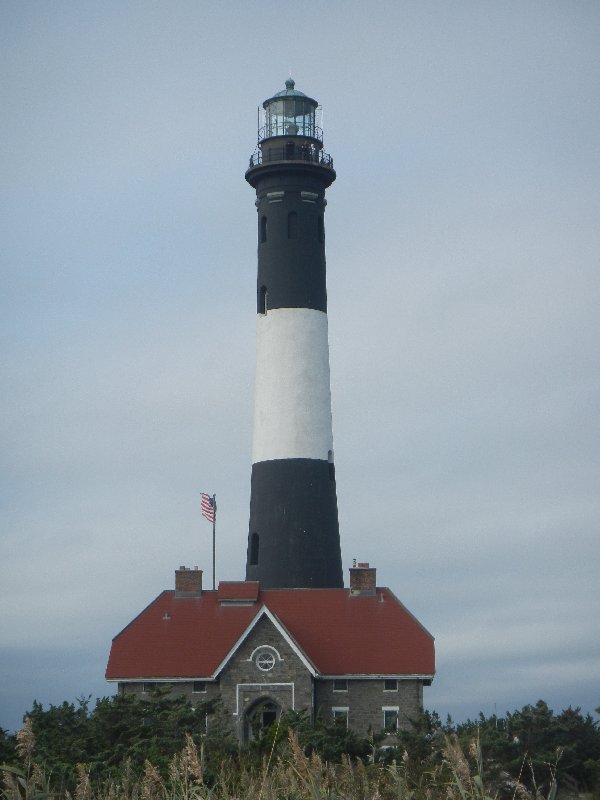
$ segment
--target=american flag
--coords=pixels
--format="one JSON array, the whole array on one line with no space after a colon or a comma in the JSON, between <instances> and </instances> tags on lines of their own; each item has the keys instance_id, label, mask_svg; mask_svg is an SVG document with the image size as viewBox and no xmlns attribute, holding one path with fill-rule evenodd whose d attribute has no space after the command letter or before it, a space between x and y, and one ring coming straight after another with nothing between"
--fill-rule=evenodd
<instances>
[{"instance_id":1,"label":"american flag","mask_svg":"<svg viewBox=\"0 0 600 800\"><path fill-rule=\"evenodd\" d=\"M210 522L215 522L216 514L216 503L213 497L205 493L201 493L201 503L202 515Z\"/></svg>"}]
</instances>

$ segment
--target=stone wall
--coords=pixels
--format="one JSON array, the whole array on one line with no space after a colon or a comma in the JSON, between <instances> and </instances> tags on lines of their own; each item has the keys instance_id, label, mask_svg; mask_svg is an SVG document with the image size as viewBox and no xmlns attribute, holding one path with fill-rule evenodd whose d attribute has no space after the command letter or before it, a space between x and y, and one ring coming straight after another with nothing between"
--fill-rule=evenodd
<instances>
[{"instance_id":1,"label":"stone wall","mask_svg":"<svg viewBox=\"0 0 600 800\"><path fill-rule=\"evenodd\" d=\"M195 706L199 705L207 701L217 699L220 695L220 688L218 682L211 682L207 681L204 683L206 692L195 692L193 688L195 683L191 681L164 682L160 681L147 681L145 682L137 682L119 683L118 688L119 695L130 694L135 695L141 699L151 699L150 687L154 686L159 687L167 687L171 689L171 692L183 695Z\"/></svg>"},{"instance_id":2,"label":"stone wall","mask_svg":"<svg viewBox=\"0 0 600 800\"><path fill-rule=\"evenodd\" d=\"M385 691L383 679L347 679L347 691L334 691L334 680L317 680L315 684L315 701L316 713L321 715L324 721L333 721L333 708L348 708L348 727L361 736L365 736L371 731L377 733L383 729L384 708L398 708L398 724L401 729L410 728L410 719L415 717L422 708L422 682L417 680L397 680L397 691Z\"/></svg>"},{"instance_id":3,"label":"stone wall","mask_svg":"<svg viewBox=\"0 0 600 800\"><path fill-rule=\"evenodd\" d=\"M220 680L221 694L225 713L232 718L236 732L242 741L245 737L243 726L244 715L261 700L270 698L284 711L292 709L298 711L305 709L312 715L313 711L313 699L312 676L306 667L267 617L263 617L257 624L221 673ZM256 657L260 652L271 653L275 656L274 666L268 670L262 670L257 666Z\"/></svg>"},{"instance_id":4,"label":"stone wall","mask_svg":"<svg viewBox=\"0 0 600 800\"><path fill-rule=\"evenodd\" d=\"M205 682L206 692L193 692L193 682L158 683L159 686L171 686L173 692L183 694L195 707L220 697L222 702L222 713L240 740L244 740L244 715L257 703L263 699L272 699L283 710L307 710L312 719L318 714L327 724L333 721L333 708L348 708L348 726L361 737L371 732L379 733L383 728L384 708L398 708L398 724L401 729L410 728L410 722L422 708L423 685L419 680L398 680L396 691L384 690L384 679L347 679L347 691L335 691L333 680L317 680L313 682L312 676L292 649L281 636L269 619L263 617L223 671L218 682ZM276 651L274 667L267 671L260 670L251 656L262 646L269 652ZM149 691L144 692L144 683L119 684L119 692L150 698ZM210 730L210 716L207 725ZM147 681L146 688L152 683Z\"/></svg>"}]
</instances>

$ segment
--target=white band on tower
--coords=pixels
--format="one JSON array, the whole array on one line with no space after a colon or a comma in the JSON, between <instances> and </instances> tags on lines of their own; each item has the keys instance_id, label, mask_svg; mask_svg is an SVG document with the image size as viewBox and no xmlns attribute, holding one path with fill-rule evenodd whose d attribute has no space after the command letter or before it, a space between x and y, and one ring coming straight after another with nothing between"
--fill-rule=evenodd
<instances>
[{"instance_id":1,"label":"white band on tower","mask_svg":"<svg viewBox=\"0 0 600 800\"><path fill-rule=\"evenodd\" d=\"M257 317L257 348L253 456L253 463L277 459L305 458L329 461L333 448L327 314L321 311L303 308L278 308Z\"/></svg>"}]
</instances>

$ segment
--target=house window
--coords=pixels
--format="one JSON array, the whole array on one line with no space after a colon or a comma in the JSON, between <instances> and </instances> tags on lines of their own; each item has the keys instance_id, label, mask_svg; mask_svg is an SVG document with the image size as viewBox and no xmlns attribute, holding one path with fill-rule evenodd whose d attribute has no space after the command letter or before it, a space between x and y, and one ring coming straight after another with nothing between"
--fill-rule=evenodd
<instances>
[{"instance_id":1,"label":"house window","mask_svg":"<svg viewBox=\"0 0 600 800\"><path fill-rule=\"evenodd\" d=\"M195 693L205 693L207 690L205 681L194 681L193 684L192 692Z\"/></svg>"},{"instance_id":2,"label":"house window","mask_svg":"<svg viewBox=\"0 0 600 800\"><path fill-rule=\"evenodd\" d=\"M384 691L389 692L398 692L398 681L395 679L385 679L384 682Z\"/></svg>"},{"instance_id":3,"label":"house window","mask_svg":"<svg viewBox=\"0 0 600 800\"><path fill-rule=\"evenodd\" d=\"M348 683L347 679L335 679L333 682L333 692L348 692Z\"/></svg>"},{"instance_id":4,"label":"house window","mask_svg":"<svg viewBox=\"0 0 600 800\"><path fill-rule=\"evenodd\" d=\"M260 219L260 242L263 243L267 241L267 217L263 215Z\"/></svg>"},{"instance_id":5,"label":"house window","mask_svg":"<svg viewBox=\"0 0 600 800\"><path fill-rule=\"evenodd\" d=\"M268 307L268 295L266 286L264 285L260 287L258 295L258 306L257 310L259 314L266 315Z\"/></svg>"},{"instance_id":6,"label":"house window","mask_svg":"<svg viewBox=\"0 0 600 800\"><path fill-rule=\"evenodd\" d=\"M255 663L258 668L262 671L270 671L275 666L276 660L274 653L267 649L259 650L255 657Z\"/></svg>"},{"instance_id":7,"label":"house window","mask_svg":"<svg viewBox=\"0 0 600 800\"><path fill-rule=\"evenodd\" d=\"M253 566L258 565L259 551L259 537L258 533L254 532L251 536L250 543L250 551L249 564Z\"/></svg>"},{"instance_id":8,"label":"house window","mask_svg":"<svg viewBox=\"0 0 600 800\"><path fill-rule=\"evenodd\" d=\"M348 729L348 725L349 707L333 707L332 710L333 721L336 726L338 725L343 728L347 730Z\"/></svg>"},{"instance_id":9,"label":"house window","mask_svg":"<svg viewBox=\"0 0 600 800\"><path fill-rule=\"evenodd\" d=\"M398 731L398 725L399 707L397 706L395 707L383 707L383 728L387 731Z\"/></svg>"},{"instance_id":10,"label":"house window","mask_svg":"<svg viewBox=\"0 0 600 800\"><path fill-rule=\"evenodd\" d=\"M143 682L142 687L142 691L143 693L147 693L151 691L157 685L153 682Z\"/></svg>"}]
</instances>

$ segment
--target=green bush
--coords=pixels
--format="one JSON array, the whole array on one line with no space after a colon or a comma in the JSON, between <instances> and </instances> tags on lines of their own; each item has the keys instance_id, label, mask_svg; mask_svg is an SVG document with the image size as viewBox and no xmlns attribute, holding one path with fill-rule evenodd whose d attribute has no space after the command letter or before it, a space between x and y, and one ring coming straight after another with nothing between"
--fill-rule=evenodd
<instances>
[{"instance_id":1,"label":"green bush","mask_svg":"<svg viewBox=\"0 0 600 800\"><path fill-rule=\"evenodd\" d=\"M36 701L17 737L0 732L0 753L7 766L3 770L2 800L162 800L229 800L258 797L273 800L303 800L307 798L402 800L536 800L554 800L557 791L586 792L600 799L600 729L591 717L572 707L556 715L543 701L500 717L480 717L455 726L449 718L444 725L437 714L426 711L413 720L410 730L398 732L395 737L374 735L363 739L339 726L311 720L307 712L288 712L245 749L240 749L217 702L195 708L184 698L157 687L146 699L127 696L99 699L91 710L89 698L45 709ZM206 715L210 718L210 733L206 733Z\"/></svg>"}]
</instances>

